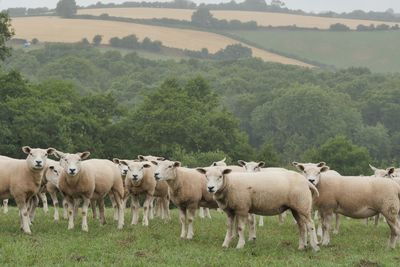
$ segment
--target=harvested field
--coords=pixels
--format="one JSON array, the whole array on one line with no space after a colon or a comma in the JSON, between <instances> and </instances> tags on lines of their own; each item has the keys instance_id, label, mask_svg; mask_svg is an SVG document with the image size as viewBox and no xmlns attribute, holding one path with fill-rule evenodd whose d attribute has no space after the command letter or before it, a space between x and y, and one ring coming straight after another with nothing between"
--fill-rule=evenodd
<instances>
[{"instance_id":1,"label":"harvested field","mask_svg":"<svg viewBox=\"0 0 400 267\"><path fill-rule=\"evenodd\" d=\"M194 50L199 50L206 48L213 53L231 44L239 43L238 41L213 33L191 30L146 25L111 21L72 19L63 19L56 17L27 17L23 18L15 18L11 21L16 33L15 37L29 40L36 38L43 42L64 42L68 43L77 42L86 37L90 42L94 36L98 34L103 35L103 43L108 43L109 39L113 37L123 37L131 34L135 34L140 39L147 37L153 40L157 40L162 41L163 45L176 48ZM253 56L262 58L263 60L295 65L311 67L310 65L299 61L281 56L259 49L248 46L253 49Z\"/></svg>"},{"instance_id":2,"label":"harvested field","mask_svg":"<svg viewBox=\"0 0 400 267\"><path fill-rule=\"evenodd\" d=\"M360 24L367 25L374 24L376 25L384 23L390 25L394 25L397 23L380 21L332 18L328 18L313 16L305 16L281 13L263 12L239 11L216 10L211 12L216 18L230 20L236 19L242 21L242 22L254 20L260 25L265 26L283 26L296 25L299 27L312 28L327 29L331 24L340 23L344 24L354 29ZM78 14L100 15L101 14L106 13L112 16L134 18L141 19L162 18L166 18L182 20L190 20L194 10L176 9L150 8L102 8L100 9L82 9L78 10Z\"/></svg>"}]
</instances>

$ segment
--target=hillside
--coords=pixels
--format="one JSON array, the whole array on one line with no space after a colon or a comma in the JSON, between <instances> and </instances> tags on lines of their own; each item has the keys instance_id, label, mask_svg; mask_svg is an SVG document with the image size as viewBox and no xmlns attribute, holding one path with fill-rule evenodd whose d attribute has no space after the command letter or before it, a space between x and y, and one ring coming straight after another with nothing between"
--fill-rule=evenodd
<instances>
[{"instance_id":1,"label":"hillside","mask_svg":"<svg viewBox=\"0 0 400 267\"><path fill-rule=\"evenodd\" d=\"M240 42L214 33L192 30L163 27L121 22L94 20L68 19L63 19L56 17L25 17L23 18L14 18L12 22L13 27L16 33L15 37L29 40L36 38L43 42L63 42L68 43L77 42L84 38L91 40L95 35L99 34L103 36L104 43L108 43L109 39L113 37L123 37L131 34L135 34L140 39L147 37L153 40L160 40L165 46L183 49L198 50L206 48L213 53L229 45ZM270 61L288 64L311 67L310 65L293 59L288 58L246 45L251 48L253 52L253 56L261 58L266 61Z\"/></svg>"},{"instance_id":2,"label":"hillside","mask_svg":"<svg viewBox=\"0 0 400 267\"><path fill-rule=\"evenodd\" d=\"M288 26L295 25L299 27L311 28L328 29L330 25L337 23L342 23L354 29L360 24L365 25L373 24L378 25L383 23L391 26L397 23L390 22L367 20L346 19L338 18L328 18L322 17L297 15L281 13L263 12L241 11L213 10L211 12L215 18L220 19L233 20L235 19L244 22L253 20L262 26ZM182 9L147 8L101 8L97 9L82 9L78 10L78 14L99 15L106 13L111 16L133 18L138 19L167 18L181 20L191 20L191 17L194 10Z\"/></svg>"},{"instance_id":3,"label":"hillside","mask_svg":"<svg viewBox=\"0 0 400 267\"><path fill-rule=\"evenodd\" d=\"M270 49L315 61L328 65L332 65L339 68L358 66L367 67L376 72L400 72L400 54L398 48L400 41L400 36L397 32L389 31L356 32L308 31L267 30L264 31L235 31L230 33L266 49Z\"/></svg>"}]
</instances>

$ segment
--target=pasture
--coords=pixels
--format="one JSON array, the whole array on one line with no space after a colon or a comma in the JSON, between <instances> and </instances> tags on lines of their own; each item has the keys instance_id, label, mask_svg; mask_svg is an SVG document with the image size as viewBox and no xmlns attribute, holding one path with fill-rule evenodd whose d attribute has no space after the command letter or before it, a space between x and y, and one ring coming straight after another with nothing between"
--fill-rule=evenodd
<instances>
[{"instance_id":1,"label":"pasture","mask_svg":"<svg viewBox=\"0 0 400 267\"><path fill-rule=\"evenodd\" d=\"M239 11L227 10L212 10L211 12L216 19L237 20L244 22L251 21L256 21L261 26L286 26L297 25L298 27L311 28L328 29L332 24L341 23L346 25L353 29L355 29L359 24L366 25L374 24L377 25L384 23L388 25L394 25L397 23L390 22L367 20L363 20L336 18L329 18L314 16L307 16L281 13L265 12ZM132 18L139 19L165 18L190 21L194 10L182 9L147 8L100 8L98 9L79 9L77 14L81 15L85 14L97 16L106 13L111 16Z\"/></svg>"},{"instance_id":2,"label":"pasture","mask_svg":"<svg viewBox=\"0 0 400 267\"><path fill-rule=\"evenodd\" d=\"M387 225L382 220L377 228L371 223L367 227L362 220L341 219L342 225L339 235L332 237L331 245L316 253L309 249L303 252L297 250L298 241L297 228L294 224L291 216L287 216L284 225L279 226L277 217L267 217L265 227L257 227L257 241L247 242L243 250L234 249L237 239L233 240L230 248L224 250L221 246L225 233L225 215L212 210L212 219L195 218L195 237L191 241L179 239L180 226L178 220L178 213L176 209L172 210L172 221L165 223L157 218L151 221L148 228L141 225L130 226L130 211L125 213L126 224L123 230L116 230L116 224L112 220L112 209L107 209L107 224L101 227L98 221L94 221L89 212L89 233L83 233L80 228L80 213L77 218L75 229L67 231L67 221L61 220L58 224L52 221L52 207L47 215L39 207L31 236L23 234L19 229L18 212L17 208L11 208L8 214L0 214L1 231L0 246L0 266L72 266L76 265L85 266L230 266L334 266L342 265L349 266L397 266L400 259L399 248L392 250L387 247L387 240L389 233Z\"/></svg>"},{"instance_id":3,"label":"pasture","mask_svg":"<svg viewBox=\"0 0 400 267\"><path fill-rule=\"evenodd\" d=\"M311 31L313 30L301 31L271 30L265 30L261 31L232 31L230 33L266 49L271 49L322 63L329 65L333 65L339 68L356 67L367 67L376 72L396 72L400 71L400 53L398 47L400 40L400 34L396 31L353 32Z\"/></svg>"},{"instance_id":4,"label":"pasture","mask_svg":"<svg viewBox=\"0 0 400 267\"><path fill-rule=\"evenodd\" d=\"M26 17L24 18L14 18L12 21L12 26L15 30L15 37L29 40L36 38L43 42L59 42L70 43L77 42L85 38L91 41L96 34L102 35L103 39L103 43L108 43L110 38L115 37L123 37L134 34L141 40L147 37L153 40L158 40L162 42L164 46L182 49L196 50L197 51L206 48L212 53L224 48L228 45L235 44L240 42L224 36L213 33L191 30L154 26L122 22L95 20L69 19L63 19L55 17ZM262 58L263 60L295 65L310 67L310 65L303 62L285 57L243 44L252 49L254 57Z\"/></svg>"}]
</instances>

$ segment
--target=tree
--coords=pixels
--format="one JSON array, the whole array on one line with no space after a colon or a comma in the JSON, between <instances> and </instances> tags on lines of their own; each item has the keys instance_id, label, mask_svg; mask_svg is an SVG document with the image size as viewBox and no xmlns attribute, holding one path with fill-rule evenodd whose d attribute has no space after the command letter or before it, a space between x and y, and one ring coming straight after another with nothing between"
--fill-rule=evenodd
<instances>
[{"instance_id":1,"label":"tree","mask_svg":"<svg viewBox=\"0 0 400 267\"><path fill-rule=\"evenodd\" d=\"M14 32L11 27L11 21L8 15L4 12L0 12L0 60L4 60L9 54L10 52L10 48L6 46L6 42L11 39L11 38L14 34Z\"/></svg>"},{"instance_id":2,"label":"tree","mask_svg":"<svg viewBox=\"0 0 400 267\"><path fill-rule=\"evenodd\" d=\"M330 25L330 28L328 28L332 31L349 31L350 29L347 25L339 23L334 24Z\"/></svg>"},{"instance_id":3,"label":"tree","mask_svg":"<svg viewBox=\"0 0 400 267\"><path fill-rule=\"evenodd\" d=\"M39 43L39 40L37 38L33 38L31 41L32 44L35 45Z\"/></svg>"},{"instance_id":4,"label":"tree","mask_svg":"<svg viewBox=\"0 0 400 267\"><path fill-rule=\"evenodd\" d=\"M194 11L191 18L191 22L195 25L202 27L211 27L213 23L214 19L212 14L211 13L208 8L200 6L196 11Z\"/></svg>"},{"instance_id":5,"label":"tree","mask_svg":"<svg viewBox=\"0 0 400 267\"><path fill-rule=\"evenodd\" d=\"M252 51L251 49L240 44L232 44L234 45L229 45L224 49L219 50L215 53L214 57L219 60L236 60L246 58L251 58L252 56Z\"/></svg>"},{"instance_id":6,"label":"tree","mask_svg":"<svg viewBox=\"0 0 400 267\"><path fill-rule=\"evenodd\" d=\"M100 35L96 35L93 37L93 41L92 41L95 46L101 45L100 44L102 41L102 36Z\"/></svg>"},{"instance_id":7,"label":"tree","mask_svg":"<svg viewBox=\"0 0 400 267\"><path fill-rule=\"evenodd\" d=\"M77 12L77 8L76 1L74 0L61 0L57 3L56 10L57 15L62 16L60 17L70 18L76 14Z\"/></svg>"},{"instance_id":8,"label":"tree","mask_svg":"<svg viewBox=\"0 0 400 267\"><path fill-rule=\"evenodd\" d=\"M369 172L369 167L368 165L372 160L366 148L357 146L355 145L349 140L345 137L340 135L333 138L327 140L321 147L308 150L305 154L304 161L314 162L318 162L325 161L330 168L337 171L343 175L352 175L357 176Z\"/></svg>"}]
</instances>

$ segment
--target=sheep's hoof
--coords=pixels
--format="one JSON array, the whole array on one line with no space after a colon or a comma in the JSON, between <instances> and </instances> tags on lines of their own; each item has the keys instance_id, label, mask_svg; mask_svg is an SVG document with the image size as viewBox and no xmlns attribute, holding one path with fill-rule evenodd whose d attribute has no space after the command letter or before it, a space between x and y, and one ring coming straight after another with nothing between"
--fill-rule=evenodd
<instances>
[{"instance_id":1,"label":"sheep's hoof","mask_svg":"<svg viewBox=\"0 0 400 267\"><path fill-rule=\"evenodd\" d=\"M305 246L303 245L304 246L300 246L299 245L298 250L301 251L305 250Z\"/></svg>"},{"instance_id":2,"label":"sheep's hoof","mask_svg":"<svg viewBox=\"0 0 400 267\"><path fill-rule=\"evenodd\" d=\"M335 235L339 234L339 231L338 230L334 230L333 233Z\"/></svg>"},{"instance_id":3,"label":"sheep's hoof","mask_svg":"<svg viewBox=\"0 0 400 267\"><path fill-rule=\"evenodd\" d=\"M24 231L25 234L30 235L32 234L30 230L28 231Z\"/></svg>"},{"instance_id":4,"label":"sheep's hoof","mask_svg":"<svg viewBox=\"0 0 400 267\"><path fill-rule=\"evenodd\" d=\"M87 232L88 232L88 226L86 225L87 226L82 226L82 231Z\"/></svg>"},{"instance_id":5,"label":"sheep's hoof","mask_svg":"<svg viewBox=\"0 0 400 267\"><path fill-rule=\"evenodd\" d=\"M255 242L256 241L256 237L249 237L248 241L252 241Z\"/></svg>"},{"instance_id":6,"label":"sheep's hoof","mask_svg":"<svg viewBox=\"0 0 400 267\"><path fill-rule=\"evenodd\" d=\"M318 246L314 246L316 247L313 247L313 251L316 252L320 251L320 248Z\"/></svg>"},{"instance_id":7,"label":"sheep's hoof","mask_svg":"<svg viewBox=\"0 0 400 267\"><path fill-rule=\"evenodd\" d=\"M229 249L229 245L223 244L222 247L227 249L228 247Z\"/></svg>"},{"instance_id":8,"label":"sheep's hoof","mask_svg":"<svg viewBox=\"0 0 400 267\"><path fill-rule=\"evenodd\" d=\"M124 225L118 225L117 228L119 230L123 229Z\"/></svg>"}]
</instances>

